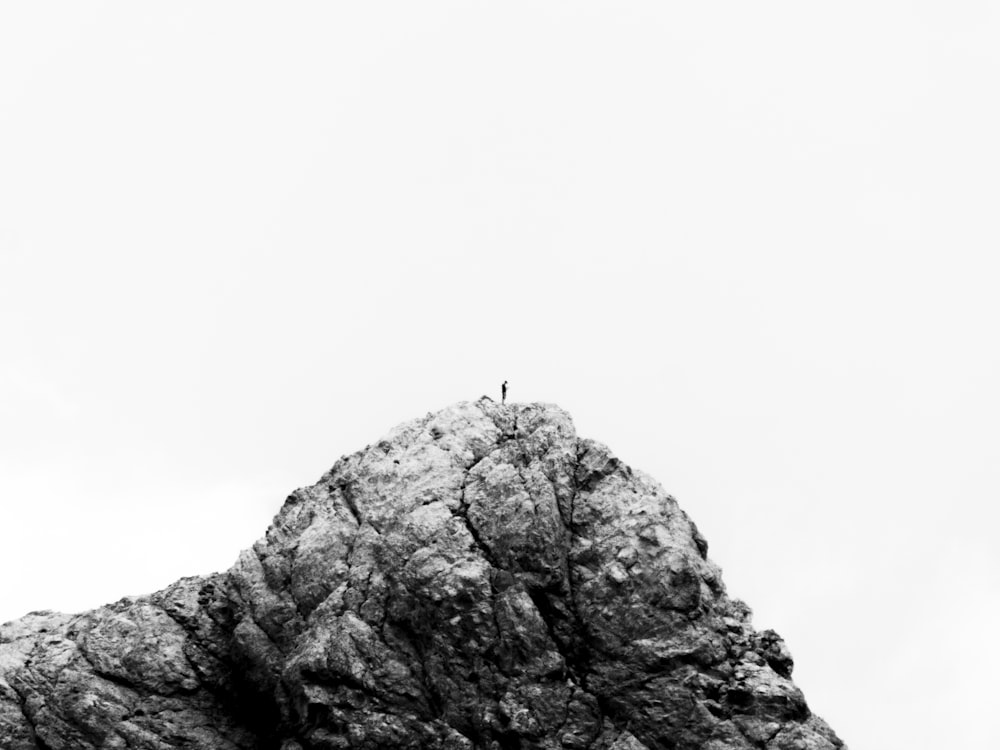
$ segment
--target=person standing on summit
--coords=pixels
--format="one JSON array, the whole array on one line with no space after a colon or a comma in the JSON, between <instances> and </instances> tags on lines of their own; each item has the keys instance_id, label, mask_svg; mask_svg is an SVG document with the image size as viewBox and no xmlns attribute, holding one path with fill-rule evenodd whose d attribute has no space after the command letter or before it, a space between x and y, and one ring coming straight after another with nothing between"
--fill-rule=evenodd
<instances>
[{"instance_id":1,"label":"person standing on summit","mask_svg":"<svg viewBox=\"0 0 1000 750\"><path fill-rule=\"evenodd\" d=\"M502 404L505 404L507 393L507 381L505 380L502 384Z\"/></svg>"}]
</instances>

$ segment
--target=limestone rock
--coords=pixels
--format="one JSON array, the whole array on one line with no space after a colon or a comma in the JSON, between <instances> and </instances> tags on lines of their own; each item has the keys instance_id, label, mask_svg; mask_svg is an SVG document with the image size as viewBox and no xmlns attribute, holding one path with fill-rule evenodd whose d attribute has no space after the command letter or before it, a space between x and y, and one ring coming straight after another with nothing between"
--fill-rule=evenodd
<instances>
[{"instance_id":1,"label":"limestone rock","mask_svg":"<svg viewBox=\"0 0 1000 750\"><path fill-rule=\"evenodd\" d=\"M774 631L754 632L747 606L726 596L720 572L707 558L707 544L677 503L655 481L625 465L600 443L578 438L568 415L557 407L537 404L500 406L485 398L461 403L399 427L377 443L341 460L313 486L291 494L265 535L224 574L185 579L151 596L126 599L77 616L38 612L0 627L0 747L11 750L221 748L235 750L327 750L335 748L536 748L766 750L835 750L844 747L791 682L792 658Z\"/></svg>"}]
</instances>

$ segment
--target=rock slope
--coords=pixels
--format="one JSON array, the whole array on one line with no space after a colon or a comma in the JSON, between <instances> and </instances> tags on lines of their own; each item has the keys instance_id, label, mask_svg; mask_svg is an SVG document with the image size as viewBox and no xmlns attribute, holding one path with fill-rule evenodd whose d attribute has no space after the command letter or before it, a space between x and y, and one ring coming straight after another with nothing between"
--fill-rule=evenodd
<instances>
[{"instance_id":1,"label":"rock slope","mask_svg":"<svg viewBox=\"0 0 1000 750\"><path fill-rule=\"evenodd\" d=\"M844 745L813 713L790 678L793 661L778 634L752 629L748 607L726 595L718 568L707 559L707 543L673 498L651 479L625 465L598 442L578 438L568 414L551 405L499 405L485 398L450 407L399 427L377 443L341 460L313 486L292 493L265 535L225 573L186 579L150 596L124 599L79 616L39 612L0 627L0 747L11 750L218 748L228 750L324 750L338 748L554 748L706 750L834 750Z\"/></svg>"}]
</instances>

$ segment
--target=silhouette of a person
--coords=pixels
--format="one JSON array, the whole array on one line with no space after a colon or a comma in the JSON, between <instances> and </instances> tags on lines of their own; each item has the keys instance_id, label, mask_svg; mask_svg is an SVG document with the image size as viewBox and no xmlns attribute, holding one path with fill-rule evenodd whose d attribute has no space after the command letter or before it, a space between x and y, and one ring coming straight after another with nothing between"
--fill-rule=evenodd
<instances>
[{"instance_id":1,"label":"silhouette of a person","mask_svg":"<svg viewBox=\"0 0 1000 750\"><path fill-rule=\"evenodd\" d=\"M507 393L507 381L505 380L502 385L502 404L504 404L506 399Z\"/></svg>"}]
</instances>

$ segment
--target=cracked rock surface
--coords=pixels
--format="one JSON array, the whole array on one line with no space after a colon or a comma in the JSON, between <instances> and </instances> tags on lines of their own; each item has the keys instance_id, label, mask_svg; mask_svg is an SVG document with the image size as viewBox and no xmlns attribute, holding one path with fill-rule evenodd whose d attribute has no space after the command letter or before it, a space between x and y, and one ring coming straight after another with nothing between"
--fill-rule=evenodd
<instances>
[{"instance_id":1,"label":"cracked rock surface","mask_svg":"<svg viewBox=\"0 0 1000 750\"><path fill-rule=\"evenodd\" d=\"M459 404L398 427L377 443L341 460L315 485L292 493L264 536L225 573L186 579L147 597L127 598L82 615L35 613L0 627L0 747L11 750L219 748L225 750L324 750L338 748L587 748L606 750L836 750L844 745L821 719L813 715L791 678L792 658L774 631L754 632L747 606L726 596L719 569L707 559L707 544L675 501L655 481L627 467L598 442L578 438L568 414L548 404L499 405L485 398Z\"/></svg>"}]
</instances>

